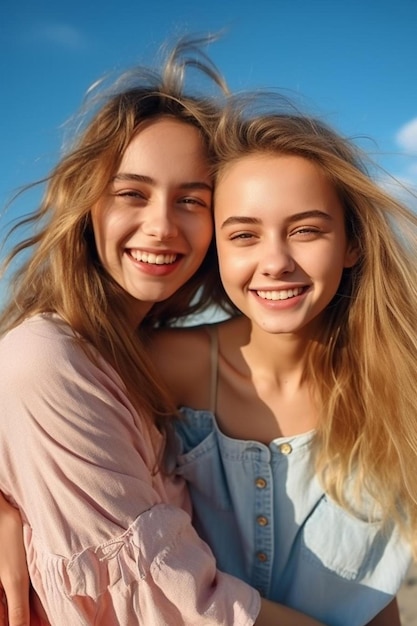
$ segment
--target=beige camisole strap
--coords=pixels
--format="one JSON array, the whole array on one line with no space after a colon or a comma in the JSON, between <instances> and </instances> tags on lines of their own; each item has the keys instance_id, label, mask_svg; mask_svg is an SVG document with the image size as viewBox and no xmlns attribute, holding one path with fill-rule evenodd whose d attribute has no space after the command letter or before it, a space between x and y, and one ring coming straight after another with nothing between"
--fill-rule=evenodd
<instances>
[{"instance_id":1,"label":"beige camisole strap","mask_svg":"<svg viewBox=\"0 0 417 626\"><path fill-rule=\"evenodd\" d=\"M217 405L218 370L218 336L217 327L214 325L210 325L206 327L210 337L210 386L209 407L211 412L215 414Z\"/></svg>"}]
</instances>

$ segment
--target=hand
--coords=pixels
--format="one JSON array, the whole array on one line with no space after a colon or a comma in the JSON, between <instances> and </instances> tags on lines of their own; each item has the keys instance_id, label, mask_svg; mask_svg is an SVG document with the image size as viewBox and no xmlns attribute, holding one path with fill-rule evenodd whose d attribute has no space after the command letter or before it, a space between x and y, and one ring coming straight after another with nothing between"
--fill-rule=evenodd
<instances>
[{"instance_id":1,"label":"hand","mask_svg":"<svg viewBox=\"0 0 417 626\"><path fill-rule=\"evenodd\" d=\"M278 604L262 598L261 601L261 609L254 626L271 626L274 624L279 624L282 626L326 626L323 624L308 616L283 605Z\"/></svg>"},{"instance_id":2,"label":"hand","mask_svg":"<svg viewBox=\"0 0 417 626\"><path fill-rule=\"evenodd\" d=\"M30 626L29 593L29 578L23 541L22 522L19 512L7 502L0 492L0 543L1 547L0 558L0 593L3 597L0 603L0 626Z\"/></svg>"},{"instance_id":3,"label":"hand","mask_svg":"<svg viewBox=\"0 0 417 626\"><path fill-rule=\"evenodd\" d=\"M372 621L367 624L367 626L401 626L401 624L398 606L396 598L394 598L389 605L378 614Z\"/></svg>"}]
</instances>

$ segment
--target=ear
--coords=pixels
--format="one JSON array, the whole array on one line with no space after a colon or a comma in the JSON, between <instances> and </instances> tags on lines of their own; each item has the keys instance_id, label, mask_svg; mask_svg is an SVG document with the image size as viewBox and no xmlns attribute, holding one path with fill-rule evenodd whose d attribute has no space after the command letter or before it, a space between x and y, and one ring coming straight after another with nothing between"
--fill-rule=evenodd
<instances>
[{"instance_id":1,"label":"ear","mask_svg":"<svg viewBox=\"0 0 417 626\"><path fill-rule=\"evenodd\" d=\"M360 256L360 251L358 245L353 242L352 243L348 243L345 254L344 263L344 268L350 268L354 266L357 262Z\"/></svg>"}]
</instances>

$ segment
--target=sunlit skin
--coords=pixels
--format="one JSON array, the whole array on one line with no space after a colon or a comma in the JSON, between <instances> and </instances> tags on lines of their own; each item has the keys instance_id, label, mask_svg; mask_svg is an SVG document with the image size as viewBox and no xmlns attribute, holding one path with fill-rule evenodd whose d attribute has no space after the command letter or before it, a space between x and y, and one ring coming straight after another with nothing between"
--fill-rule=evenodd
<instances>
[{"instance_id":1,"label":"sunlit skin","mask_svg":"<svg viewBox=\"0 0 417 626\"><path fill-rule=\"evenodd\" d=\"M299 156L258 154L245 157L228 166L216 185L215 206L216 235L222 281L229 296L240 310L258 327L267 333L309 335L318 317L334 296L340 283L343 269L352 266L357 260L357 251L346 240L343 209L335 190L318 166Z\"/></svg>"},{"instance_id":2,"label":"sunlit skin","mask_svg":"<svg viewBox=\"0 0 417 626\"><path fill-rule=\"evenodd\" d=\"M98 253L103 266L113 278L132 298L132 326L138 325L154 303L167 299L179 289L197 270L203 260L212 237L212 183L209 175L207 157L198 130L190 125L171 118L162 118L145 126L135 135L125 152L117 172L113 178L105 195L92 210L92 221Z\"/></svg>"}]
</instances>

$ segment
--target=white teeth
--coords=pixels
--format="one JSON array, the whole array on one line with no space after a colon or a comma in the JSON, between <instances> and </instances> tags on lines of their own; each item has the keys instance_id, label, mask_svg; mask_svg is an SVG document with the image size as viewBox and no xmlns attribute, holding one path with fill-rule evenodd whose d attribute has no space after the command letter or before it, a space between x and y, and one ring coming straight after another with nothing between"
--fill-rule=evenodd
<instances>
[{"instance_id":1,"label":"white teeth","mask_svg":"<svg viewBox=\"0 0 417 626\"><path fill-rule=\"evenodd\" d=\"M302 288L294 288L294 289L271 291L258 291L256 292L259 297L263 299L270 300L285 300L296 296L301 294L303 290Z\"/></svg>"},{"instance_id":2,"label":"white teeth","mask_svg":"<svg viewBox=\"0 0 417 626\"><path fill-rule=\"evenodd\" d=\"M131 249L130 252L131 256L136 260L145 263L160 265L166 264L170 264L174 263L178 256L174 254L160 254L150 253L138 250Z\"/></svg>"}]
</instances>

